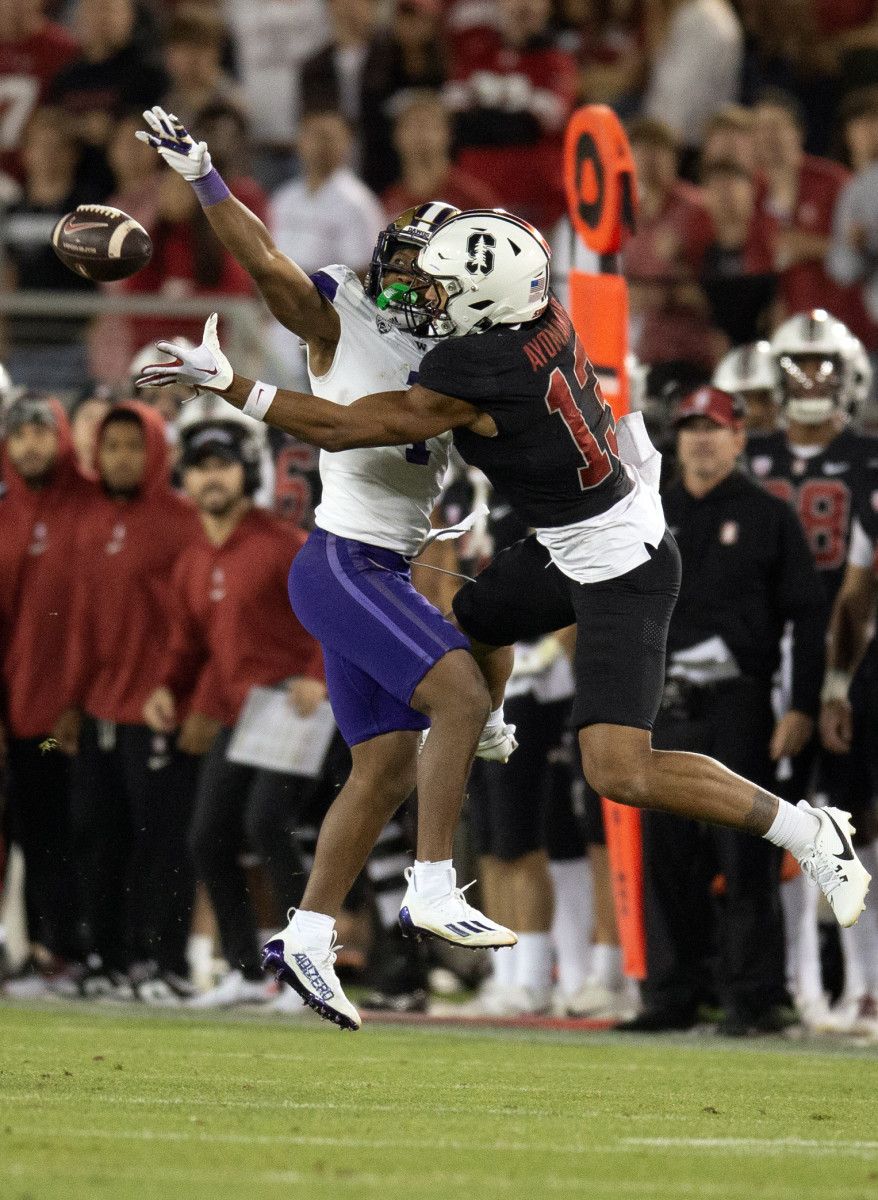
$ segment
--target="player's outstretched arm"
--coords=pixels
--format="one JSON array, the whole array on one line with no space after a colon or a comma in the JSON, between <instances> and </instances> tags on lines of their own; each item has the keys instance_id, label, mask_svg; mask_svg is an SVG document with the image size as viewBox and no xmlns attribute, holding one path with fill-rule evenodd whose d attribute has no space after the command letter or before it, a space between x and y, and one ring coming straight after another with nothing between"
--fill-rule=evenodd
<instances>
[{"instance_id":1,"label":"player's outstretched arm","mask_svg":"<svg viewBox=\"0 0 878 1200\"><path fill-rule=\"evenodd\" d=\"M225 247L254 280L275 318L307 342L323 341L334 345L338 341L340 325L337 313L303 270L278 249L264 223L232 195L212 164L206 142L195 142L178 119L157 106L142 114L151 132L138 131L136 136L156 149L165 162L192 185L211 225Z\"/></svg>"},{"instance_id":2,"label":"player's outstretched arm","mask_svg":"<svg viewBox=\"0 0 878 1200\"><path fill-rule=\"evenodd\" d=\"M467 402L415 385L407 390L374 394L360 399L346 407L312 395L285 390L237 375L220 347L216 331L217 313L206 321L202 344L192 349L161 341L156 348L171 356L173 361L146 366L136 384L141 387L162 386L175 383L213 391L247 414L272 425L305 442L330 451L421 442L462 425L488 437L497 432L492 418Z\"/></svg>"}]
</instances>

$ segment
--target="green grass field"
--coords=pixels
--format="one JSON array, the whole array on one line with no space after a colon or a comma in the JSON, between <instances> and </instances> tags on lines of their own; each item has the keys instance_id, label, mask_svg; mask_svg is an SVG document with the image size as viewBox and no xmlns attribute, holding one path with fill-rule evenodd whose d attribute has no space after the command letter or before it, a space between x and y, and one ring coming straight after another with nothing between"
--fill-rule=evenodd
<instances>
[{"instance_id":1,"label":"green grass field","mask_svg":"<svg viewBox=\"0 0 878 1200\"><path fill-rule=\"evenodd\" d=\"M772 1041L729 1045L709 1036L633 1040L622 1035L371 1025L352 1036L329 1026L253 1016L194 1017L178 1013L63 1007L0 1007L0 1199L5 1200L167 1200L227 1200L277 1194L325 1198L538 1198L555 1194L603 1198L740 1197L749 1200L875 1200L878 1195L878 1055L874 1052Z\"/></svg>"}]
</instances>

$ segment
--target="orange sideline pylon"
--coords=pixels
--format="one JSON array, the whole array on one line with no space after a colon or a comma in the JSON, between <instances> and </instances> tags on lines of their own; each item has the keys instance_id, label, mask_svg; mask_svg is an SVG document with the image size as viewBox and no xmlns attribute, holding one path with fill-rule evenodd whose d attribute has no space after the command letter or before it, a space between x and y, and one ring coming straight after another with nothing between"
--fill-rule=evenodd
<instances>
[{"instance_id":1,"label":"orange sideline pylon","mask_svg":"<svg viewBox=\"0 0 878 1200\"><path fill-rule=\"evenodd\" d=\"M635 171L629 143L616 114L605 105L587 105L573 114L564 137L565 184L570 220L577 235L598 258L599 272L591 273L571 268L569 286L571 318L596 372L603 393L617 419L630 411L626 358L628 347L628 300L626 283L619 273L617 256L626 238L633 232L636 207ZM642 979L646 974L646 948L643 912L643 886L640 811L602 799L618 930L623 953L623 966L626 976Z\"/></svg>"}]
</instances>

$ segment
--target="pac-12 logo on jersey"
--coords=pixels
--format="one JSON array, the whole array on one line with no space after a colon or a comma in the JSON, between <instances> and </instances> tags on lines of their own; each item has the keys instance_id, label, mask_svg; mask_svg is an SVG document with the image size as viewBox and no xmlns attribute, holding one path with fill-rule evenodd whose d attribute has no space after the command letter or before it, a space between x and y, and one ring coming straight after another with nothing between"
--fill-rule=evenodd
<instances>
[{"instance_id":1,"label":"pac-12 logo on jersey","mask_svg":"<svg viewBox=\"0 0 878 1200\"><path fill-rule=\"evenodd\" d=\"M496 240L491 234L484 232L473 232L467 242L467 253L469 257L465 264L465 269L469 274L486 276L493 271L495 262L493 251L496 245Z\"/></svg>"}]
</instances>

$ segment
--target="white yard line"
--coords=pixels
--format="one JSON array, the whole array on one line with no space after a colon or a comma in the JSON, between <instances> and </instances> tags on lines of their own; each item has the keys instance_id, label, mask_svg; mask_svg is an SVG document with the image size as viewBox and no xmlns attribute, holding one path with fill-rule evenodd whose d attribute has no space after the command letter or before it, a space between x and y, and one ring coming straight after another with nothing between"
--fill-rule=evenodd
<instances>
[{"instance_id":1,"label":"white yard line","mask_svg":"<svg viewBox=\"0 0 878 1200\"><path fill-rule=\"evenodd\" d=\"M620 1138L608 1145L563 1144L556 1140L546 1143L496 1140L480 1143L480 1150L511 1152L563 1154L578 1156L589 1154L625 1152L632 1147L667 1149L743 1150L776 1153L787 1151L860 1157L878 1155L878 1141L787 1138L773 1139L718 1137L714 1138ZM277 1145L320 1146L344 1149L396 1149L399 1145L398 1139L383 1139L285 1134L246 1134L180 1130L163 1130L47 1129L41 1126L27 1127L13 1126L14 1135L64 1139L68 1137L95 1140L194 1142L249 1145ZM472 1149L472 1142L452 1139L430 1140L430 1147L435 1150L468 1151Z\"/></svg>"},{"instance_id":2,"label":"white yard line","mask_svg":"<svg viewBox=\"0 0 878 1200\"><path fill-rule=\"evenodd\" d=\"M746 1200L753 1195L753 1183L731 1184L727 1182L718 1184L701 1181L670 1181L612 1180L560 1175L543 1176L539 1182L540 1193L572 1192L577 1194L630 1195L674 1198L682 1195L730 1200L739 1196ZM261 1184L305 1184L312 1188L334 1181L342 1188L365 1187L378 1189L383 1196L391 1186L411 1194L412 1180L410 1172L377 1174L329 1166L323 1171L222 1170L222 1183ZM205 1182L217 1186L217 1171L151 1165L142 1168L66 1163L59 1170L64 1177L87 1177L94 1186L95 1181L114 1180L188 1182ZM484 1189L487 1175L460 1171L448 1172L418 1172L418 1187ZM825 1186L800 1184L776 1187L761 1180L758 1189L760 1200L800 1200L804 1196L825 1196ZM45 1171L35 1168L32 1161L4 1161L3 1175L42 1180L52 1177L52 1167ZM490 1176L491 1190L520 1192L531 1184L495 1173ZM861 1200L864 1193L861 1185L832 1187L833 1200Z\"/></svg>"}]
</instances>

